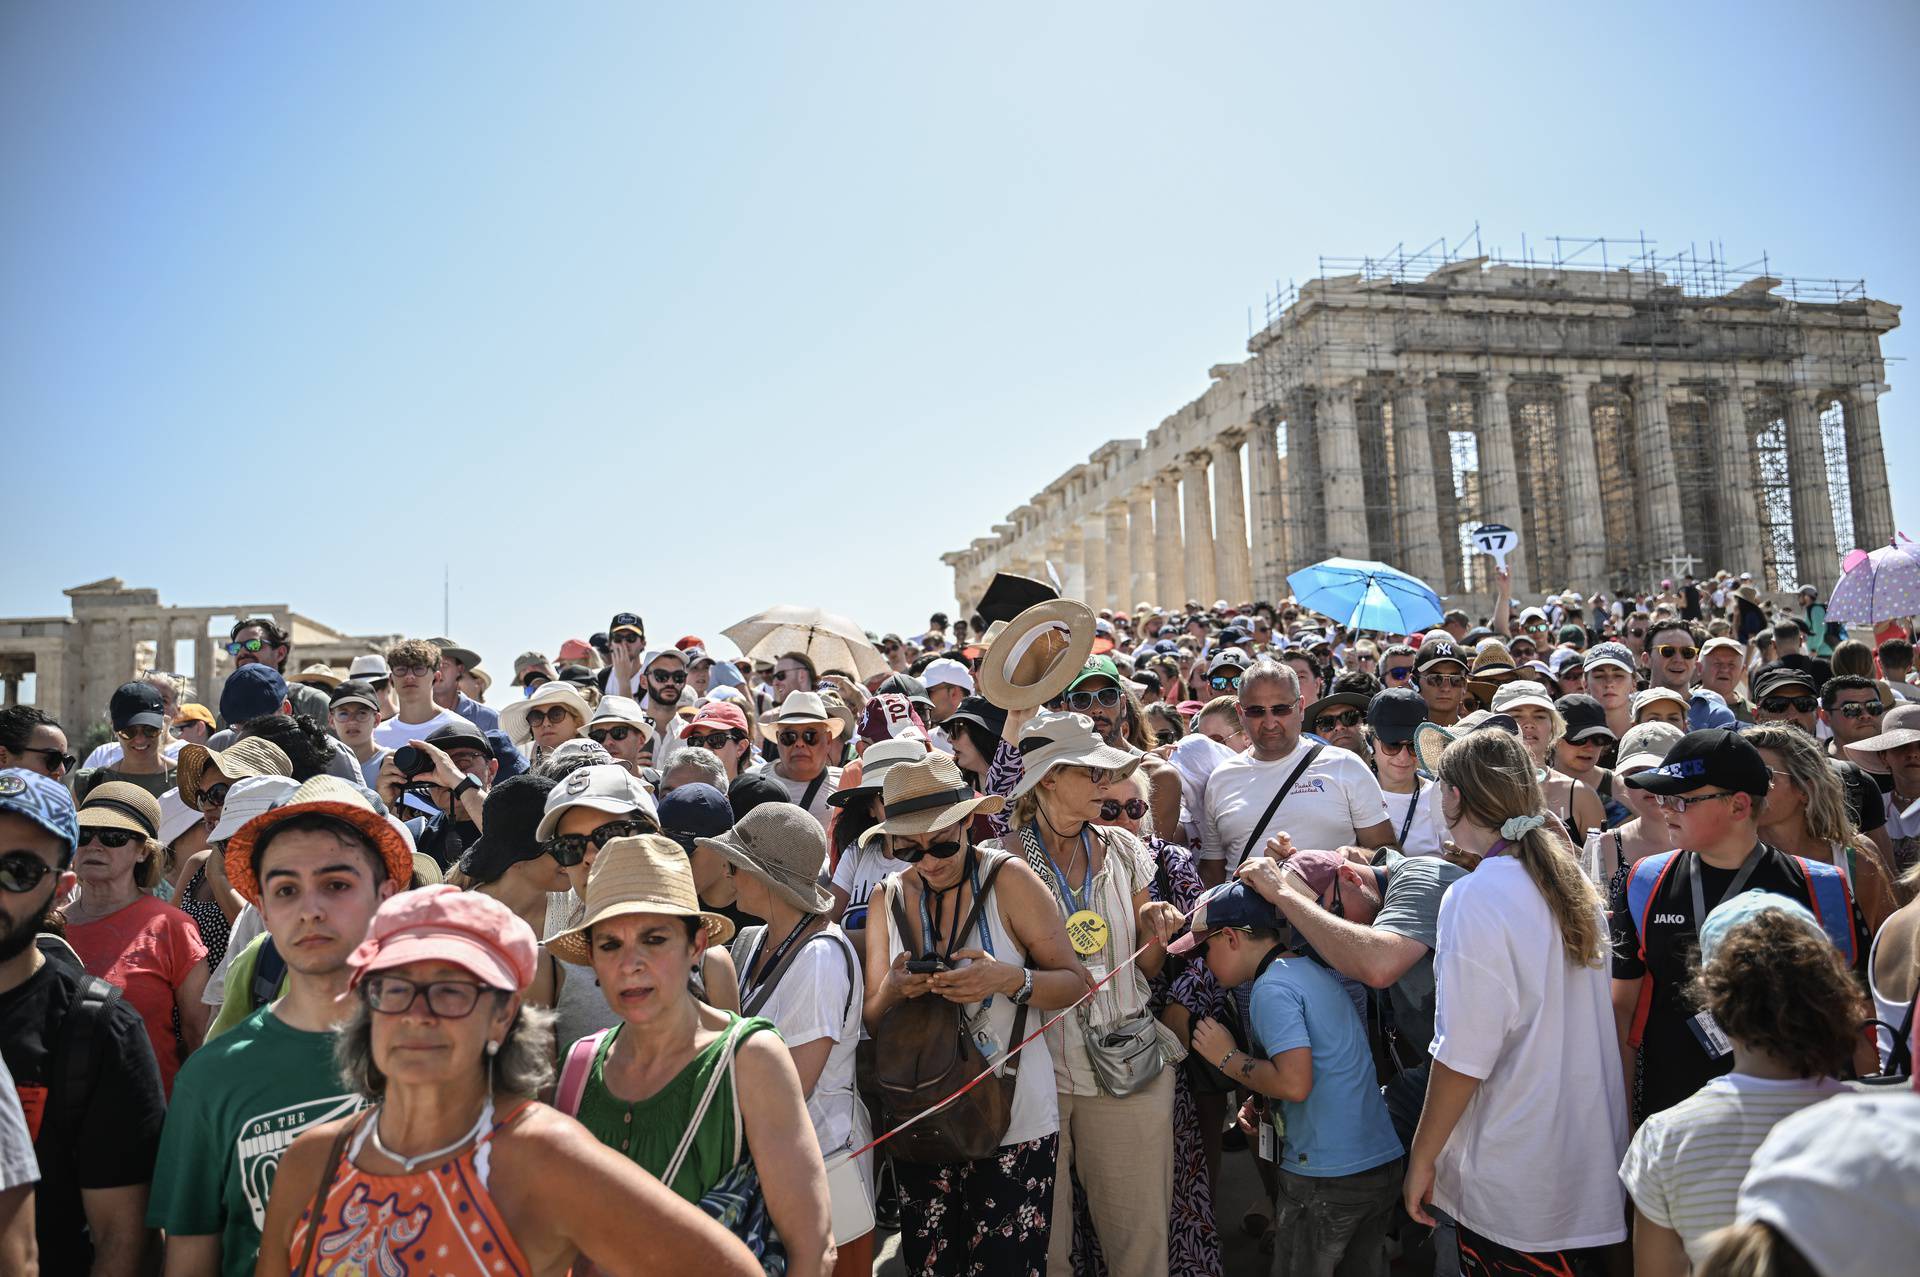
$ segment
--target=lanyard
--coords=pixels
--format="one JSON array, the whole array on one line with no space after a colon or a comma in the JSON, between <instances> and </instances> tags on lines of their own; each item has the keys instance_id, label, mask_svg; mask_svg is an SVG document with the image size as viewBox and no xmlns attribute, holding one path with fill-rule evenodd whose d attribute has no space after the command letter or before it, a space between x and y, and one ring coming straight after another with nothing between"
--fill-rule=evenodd
<instances>
[{"instance_id":1,"label":"lanyard","mask_svg":"<svg viewBox=\"0 0 1920 1277\"><path fill-rule=\"evenodd\" d=\"M746 1003L750 993L766 983L779 968L788 951L809 927L818 915L809 913L802 916L801 920L786 936L762 968L760 980L749 986L750 973L755 963L750 960L739 976L739 992L742 1006Z\"/></svg>"},{"instance_id":2,"label":"lanyard","mask_svg":"<svg viewBox=\"0 0 1920 1277\"><path fill-rule=\"evenodd\" d=\"M1416 775L1416 786L1408 807L1407 814L1400 829L1397 846L1400 852L1405 853L1407 840L1417 807L1425 788L1424 781Z\"/></svg>"},{"instance_id":3,"label":"lanyard","mask_svg":"<svg viewBox=\"0 0 1920 1277\"><path fill-rule=\"evenodd\" d=\"M1694 914L1693 923L1696 934L1704 922L1707 914L1698 853L1689 867L1689 876ZM1758 867L1764 850L1764 845L1757 845L1740 867L1729 887L1716 904L1723 903L1740 893Z\"/></svg>"},{"instance_id":4,"label":"lanyard","mask_svg":"<svg viewBox=\"0 0 1920 1277\"><path fill-rule=\"evenodd\" d=\"M1044 838L1039 838L1037 826L1035 834L1046 853L1056 881L1064 898L1069 916L1086 908L1083 899L1090 899L1092 871L1091 840L1084 825L1080 833L1083 851L1087 860L1079 895L1075 894L1071 884L1046 845Z\"/></svg>"},{"instance_id":5,"label":"lanyard","mask_svg":"<svg viewBox=\"0 0 1920 1277\"><path fill-rule=\"evenodd\" d=\"M982 896L982 887L979 863L973 848L969 846L967 853L967 876L972 885L979 918L978 931L981 949L990 958L994 956L987 916L987 905ZM924 941L929 953L938 953L940 947L934 914L929 908L928 897L934 894L923 882L919 902ZM949 960L961 941L960 930L964 920L956 890L955 915L953 921L954 933L946 947L946 956ZM982 1002L983 1011L991 1006L992 995Z\"/></svg>"}]
</instances>

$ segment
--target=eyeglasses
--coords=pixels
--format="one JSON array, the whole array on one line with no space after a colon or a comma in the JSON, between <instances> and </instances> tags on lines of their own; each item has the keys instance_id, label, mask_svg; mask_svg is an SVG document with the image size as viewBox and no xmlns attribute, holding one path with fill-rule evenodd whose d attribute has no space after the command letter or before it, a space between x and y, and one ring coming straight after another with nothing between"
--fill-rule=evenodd
<instances>
[{"instance_id":1,"label":"eyeglasses","mask_svg":"<svg viewBox=\"0 0 1920 1277\"><path fill-rule=\"evenodd\" d=\"M1122 692L1119 687L1109 687L1093 691L1076 691L1067 693L1064 700L1068 708L1075 711L1083 711L1098 705L1105 708L1113 708L1121 702Z\"/></svg>"},{"instance_id":2,"label":"eyeglasses","mask_svg":"<svg viewBox=\"0 0 1920 1277\"><path fill-rule=\"evenodd\" d=\"M925 858L947 860L960 852L964 846L960 840L933 843L927 846L896 843L890 843L889 852L894 858L909 864L917 863Z\"/></svg>"},{"instance_id":3,"label":"eyeglasses","mask_svg":"<svg viewBox=\"0 0 1920 1277\"><path fill-rule=\"evenodd\" d=\"M197 803L202 809L223 806L230 787L230 783L223 782L201 788L197 792Z\"/></svg>"},{"instance_id":4,"label":"eyeglasses","mask_svg":"<svg viewBox=\"0 0 1920 1277\"><path fill-rule=\"evenodd\" d=\"M1693 660L1698 654L1698 649L1690 645L1660 644L1655 650L1660 659L1672 659L1676 657L1686 660Z\"/></svg>"},{"instance_id":5,"label":"eyeglasses","mask_svg":"<svg viewBox=\"0 0 1920 1277\"><path fill-rule=\"evenodd\" d=\"M1853 719L1864 717L1880 717L1885 711L1885 705L1878 701L1843 703L1835 708L1844 718Z\"/></svg>"},{"instance_id":6,"label":"eyeglasses","mask_svg":"<svg viewBox=\"0 0 1920 1277\"><path fill-rule=\"evenodd\" d=\"M1384 668L1383 673L1384 678L1390 681L1402 681L1411 677L1414 671L1412 666L1392 666Z\"/></svg>"},{"instance_id":7,"label":"eyeglasses","mask_svg":"<svg viewBox=\"0 0 1920 1277\"><path fill-rule=\"evenodd\" d=\"M1633 628L1625 631L1626 637L1637 639L1644 639L1647 635L1649 631L1644 628Z\"/></svg>"},{"instance_id":8,"label":"eyeglasses","mask_svg":"<svg viewBox=\"0 0 1920 1277\"><path fill-rule=\"evenodd\" d=\"M1118 820L1123 813L1128 819L1137 821L1144 817L1148 810L1148 803L1136 797L1124 801L1112 799L1102 801L1100 817L1104 821Z\"/></svg>"},{"instance_id":9,"label":"eyeglasses","mask_svg":"<svg viewBox=\"0 0 1920 1277\"><path fill-rule=\"evenodd\" d=\"M1736 791L1723 791L1709 794L1692 796L1672 795L1656 795L1655 800L1658 806L1673 811L1678 814L1684 814L1691 806L1707 802L1739 796Z\"/></svg>"},{"instance_id":10,"label":"eyeglasses","mask_svg":"<svg viewBox=\"0 0 1920 1277\"><path fill-rule=\"evenodd\" d=\"M229 642L226 646L226 650L230 656L236 656L244 651L249 653L256 654L265 649L267 645L263 639L256 638L243 641Z\"/></svg>"},{"instance_id":11,"label":"eyeglasses","mask_svg":"<svg viewBox=\"0 0 1920 1277\"><path fill-rule=\"evenodd\" d=\"M1418 681L1424 687L1464 689L1469 682L1465 674L1447 674L1435 672L1421 675Z\"/></svg>"},{"instance_id":12,"label":"eyeglasses","mask_svg":"<svg viewBox=\"0 0 1920 1277\"><path fill-rule=\"evenodd\" d=\"M440 1019L460 1019L472 1013L482 993L495 991L492 986L466 981L446 981L416 982L396 975L376 974L366 979L362 986L362 998L373 1012L390 1015L404 1014L413 1007L417 999L424 994L430 1014Z\"/></svg>"},{"instance_id":13,"label":"eyeglasses","mask_svg":"<svg viewBox=\"0 0 1920 1277\"><path fill-rule=\"evenodd\" d=\"M1299 701L1271 706L1241 705L1239 711L1243 718L1257 721L1271 714L1275 718L1285 717L1293 713L1299 706Z\"/></svg>"},{"instance_id":14,"label":"eyeglasses","mask_svg":"<svg viewBox=\"0 0 1920 1277\"><path fill-rule=\"evenodd\" d=\"M160 734L160 729L150 726L139 725L116 730L116 735L124 741L141 740L157 740Z\"/></svg>"},{"instance_id":15,"label":"eyeglasses","mask_svg":"<svg viewBox=\"0 0 1920 1277\"><path fill-rule=\"evenodd\" d=\"M684 684L687 680L687 673L684 669L674 670L666 670L654 669L649 671L648 677L655 682Z\"/></svg>"},{"instance_id":16,"label":"eyeglasses","mask_svg":"<svg viewBox=\"0 0 1920 1277\"><path fill-rule=\"evenodd\" d=\"M530 726L537 727L545 725L560 726L565 719L574 716L574 711L564 706L554 706L544 710L536 708L528 711L526 717Z\"/></svg>"},{"instance_id":17,"label":"eyeglasses","mask_svg":"<svg viewBox=\"0 0 1920 1277\"><path fill-rule=\"evenodd\" d=\"M20 894L33 890L54 868L28 851L12 851L0 856L0 890L13 894Z\"/></svg>"},{"instance_id":18,"label":"eyeglasses","mask_svg":"<svg viewBox=\"0 0 1920 1277\"><path fill-rule=\"evenodd\" d=\"M1224 692L1237 690L1241 683L1241 674L1236 673L1229 675L1215 675L1210 677L1209 682L1211 689L1217 692Z\"/></svg>"},{"instance_id":19,"label":"eyeglasses","mask_svg":"<svg viewBox=\"0 0 1920 1277\"><path fill-rule=\"evenodd\" d=\"M423 665L395 665L390 668L394 679L419 678L431 676L435 671L430 667Z\"/></svg>"},{"instance_id":20,"label":"eyeglasses","mask_svg":"<svg viewBox=\"0 0 1920 1277\"><path fill-rule=\"evenodd\" d=\"M629 737L640 734L639 729L624 725L620 725L609 728L595 729L589 730L588 737L595 742L603 744L609 740L619 743L626 741Z\"/></svg>"},{"instance_id":21,"label":"eyeglasses","mask_svg":"<svg viewBox=\"0 0 1920 1277\"><path fill-rule=\"evenodd\" d=\"M1339 713L1329 713L1321 715L1315 720L1314 729L1316 733L1324 735L1338 727L1352 728L1363 722L1363 715L1356 709L1349 709Z\"/></svg>"},{"instance_id":22,"label":"eyeglasses","mask_svg":"<svg viewBox=\"0 0 1920 1277\"><path fill-rule=\"evenodd\" d=\"M1808 694L1793 697L1777 696L1765 698L1759 702L1758 708L1769 713L1784 713L1790 709L1799 713L1810 713L1818 706L1817 696Z\"/></svg>"},{"instance_id":23,"label":"eyeglasses","mask_svg":"<svg viewBox=\"0 0 1920 1277\"><path fill-rule=\"evenodd\" d=\"M1387 741L1376 737L1373 742L1373 746L1377 753L1394 754L1413 751L1414 746L1413 741Z\"/></svg>"},{"instance_id":24,"label":"eyeglasses","mask_svg":"<svg viewBox=\"0 0 1920 1277\"><path fill-rule=\"evenodd\" d=\"M798 743L803 743L808 746L813 746L831 737L827 730L815 728L789 729L780 731L776 737L778 744L784 747L790 747Z\"/></svg>"},{"instance_id":25,"label":"eyeglasses","mask_svg":"<svg viewBox=\"0 0 1920 1277\"><path fill-rule=\"evenodd\" d=\"M745 735L736 730L702 735L689 735L684 739L688 745L707 749L711 751L717 751L729 745L745 739Z\"/></svg>"},{"instance_id":26,"label":"eyeglasses","mask_svg":"<svg viewBox=\"0 0 1920 1277\"><path fill-rule=\"evenodd\" d=\"M48 747L23 749L14 752L24 755L36 754L41 756L48 771L57 777L73 769L77 761L74 755L64 753L56 749Z\"/></svg>"},{"instance_id":27,"label":"eyeglasses","mask_svg":"<svg viewBox=\"0 0 1920 1277\"><path fill-rule=\"evenodd\" d=\"M570 867L583 861L590 846L597 851L609 841L650 832L649 828L641 823L629 820L614 820L601 825L589 833L560 835L549 839L541 845L541 850L552 857L561 867Z\"/></svg>"},{"instance_id":28,"label":"eyeglasses","mask_svg":"<svg viewBox=\"0 0 1920 1277\"><path fill-rule=\"evenodd\" d=\"M81 831L80 846L93 841L108 849L116 850L140 839L142 835L126 830L111 828L83 827Z\"/></svg>"}]
</instances>

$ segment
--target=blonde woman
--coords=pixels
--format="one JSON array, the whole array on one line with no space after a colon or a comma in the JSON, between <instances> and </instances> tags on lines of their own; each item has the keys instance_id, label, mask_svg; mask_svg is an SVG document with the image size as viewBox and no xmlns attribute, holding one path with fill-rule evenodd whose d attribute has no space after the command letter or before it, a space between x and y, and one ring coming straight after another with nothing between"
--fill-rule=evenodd
<instances>
[{"instance_id":1,"label":"blonde woman","mask_svg":"<svg viewBox=\"0 0 1920 1277\"><path fill-rule=\"evenodd\" d=\"M1756 727L1746 733L1746 739L1758 749L1772 774L1772 787L1760 810L1760 838L1789 855L1836 866L1846 881L1870 935L1875 934L1899 905L1891 874L1875 846L1855 829L1850 818L1843 784L1815 739L1796 728L1780 722Z\"/></svg>"},{"instance_id":2,"label":"blonde woman","mask_svg":"<svg viewBox=\"0 0 1920 1277\"><path fill-rule=\"evenodd\" d=\"M1522 743L1533 762L1546 805L1575 838L1583 841L1588 831L1603 828L1606 822L1604 807L1592 786L1556 771L1555 745L1566 733L1566 723L1554 703L1551 692L1537 683L1522 681L1502 685L1492 697L1492 712L1510 715L1518 727Z\"/></svg>"},{"instance_id":3,"label":"blonde woman","mask_svg":"<svg viewBox=\"0 0 1920 1277\"><path fill-rule=\"evenodd\" d=\"M1607 972L1607 929L1599 897L1568 845L1551 833L1534 759L1515 737L1497 730L1467 733L1447 747L1437 768L1442 810L1456 854L1476 868L1448 890L1439 912L1435 958L1437 996L1432 1074L1410 1156L1404 1198L1413 1219L1431 1226L1430 1202L1456 1221L1461 1272L1470 1275L1518 1270L1575 1273L1598 1271L1594 1250L1625 1239L1623 1189L1615 1173L1627 1143L1627 1110Z\"/></svg>"}]
</instances>

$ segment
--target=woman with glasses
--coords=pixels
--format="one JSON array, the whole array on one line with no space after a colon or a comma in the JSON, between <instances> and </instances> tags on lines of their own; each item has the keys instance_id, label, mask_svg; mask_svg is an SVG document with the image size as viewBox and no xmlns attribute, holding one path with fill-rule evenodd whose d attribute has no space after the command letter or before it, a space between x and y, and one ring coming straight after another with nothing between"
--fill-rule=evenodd
<instances>
[{"instance_id":1,"label":"woman with glasses","mask_svg":"<svg viewBox=\"0 0 1920 1277\"><path fill-rule=\"evenodd\" d=\"M60 780L73 770L76 759L68 750L67 738L59 723L43 711L31 706L16 705L0 709L0 768L20 768L40 774L54 780Z\"/></svg>"},{"instance_id":2,"label":"woman with glasses","mask_svg":"<svg viewBox=\"0 0 1920 1277\"><path fill-rule=\"evenodd\" d=\"M174 766L165 756L169 733L161 695L147 680L120 685L110 700L109 716L121 754L109 764L73 772L71 784L76 799L83 799L93 785L115 781L130 783L156 797L174 786Z\"/></svg>"},{"instance_id":3,"label":"woman with glasses","mask_svg":"<svg viewBox=\"0 0 1920 1277\"><path fill-rule=\"evenodd\" d=\"M713 699L699 707L691 720L679 729L679 738L684 745L708 750L721 761L730 784L749 763L753 733L751 699L746 697Z\"/></svg>"},{"instance_id":4,"label":"woman with glasses","mask_svg":"<svg viewBox=\"0 0 1920 1277\"><path fill-rule=\"evenodd\" d=\"M1772 786L1760 810L1760 839L1793 857L1834 865L1841 872L1871 936L1875 934L1899 905L1891 872L1877 849L1851 822L1844 785L1816 741L1798 728L1776 723L1754 727L1744 735L1760 752L1772 775Z\"/></svg>"},{"instance_id":5,"label":"woman with glasses","mask_svg":"<svg viewBox=\"0 0 1920 1277\"><path fill-rule=\"evenodd\" d=\"M452 1277L587 1271L600 1262L622 1270L680 1271L748 1277L760 1271L749 1253L722 1228L571 1121L530 1099L553 1078L551 1016L524 1001L537 965L537 942L528 926L497 901L441 884L395 895L376 912L367 938L349 959L356 1009L336 1032L343 1075L372 1106L355 1116L309 1129L289 1147L279 1163L263 1229L258 1272L308 1276L347 1267L386 1272L430 1271Z\"/></svg>"},{"instance_id":6,"label":"woman with glasses","mask_svg":"<svg viewBox=\"0 0 1920 1277\"><path fill-rule=\"evenodd\" d=\"M594 712L579 689L564 681L545 683L530 696L511 704L501 711L501 727L517 745L528 746L528 767L536 767L565 741L583 735Z\"/></svg>"},{"instance_id":7,"label":"woman with glasses","mask_svg":"<svg viewBox=\"0 0 1920 1277\"><path fill-rule=\"evenodd\" d=\"M1366 714L1373 763L1394 835L1393 843L1405 856L1440 856L1445 830L1440 818L1436 785L1420 775L1414 741L1419 724L1427 721L1426 705L1412 688L1388 688L1369 701Z\"/></svg>"},{"instance_id":8,"label":"woman with glasses","mask_svg":"<svg viewBox=\"0 0 1920 1277\"><path fill-rule=\"evenodd\" d=\"M111 781L94 786L78 810L80 841L71 866L80 883L79 897L66 908L66 938L89 972L123 989L129 1002L142 1014L159 1068L163 1088L169 1094L181 1063L204 1039L210 1009L201 999L209 973L198 927L188 915L151 894L164 877L166 852L159 838L162 815L158 801L137 786Z\"/></svg>"}]
</instances>

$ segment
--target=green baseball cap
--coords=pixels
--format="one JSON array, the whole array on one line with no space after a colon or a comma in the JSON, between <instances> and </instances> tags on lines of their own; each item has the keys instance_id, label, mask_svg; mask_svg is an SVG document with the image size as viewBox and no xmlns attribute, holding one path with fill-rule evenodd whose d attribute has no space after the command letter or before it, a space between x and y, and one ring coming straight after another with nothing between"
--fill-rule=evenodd
<instances>
[{"instance_id":1,"label":"green baseball cap","mask_svg":"<svg viewBox=\"0 0 1920 1277\"><path fill-rule=\"evenodd\" d=\"M1068 686L1067 691L1071 692L1090 679L1103 677L1112 681L1116 687L1121 685L1122 680L1116 663L1109 656L1099 655L1089 660L1082 670Z\"/></svg>"}]
</instances>

